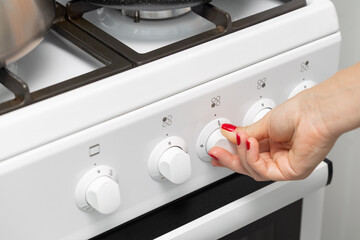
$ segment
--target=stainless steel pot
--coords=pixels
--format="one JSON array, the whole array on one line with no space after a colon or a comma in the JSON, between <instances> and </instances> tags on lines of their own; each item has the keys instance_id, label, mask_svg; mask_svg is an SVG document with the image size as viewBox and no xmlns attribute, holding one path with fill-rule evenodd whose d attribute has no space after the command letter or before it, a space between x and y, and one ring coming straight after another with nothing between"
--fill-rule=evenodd
<instances>
[{"instance_id":1,"label":"stainless steel pot","mask_svg":"<svg viewBox=\"0 0 360 240\"><path fill-rule=\"evenodd\" d=\"M143 11L141 10L152 11L159 11L175 9L191 7L209 2L212 0L140 0L142 1L136 0L82 0L96 5L107 7L121 9L137 11Z\"/></svg>"},{"instance_id":2,"label":"stainless steel pot","mask_svg":"<svg viewBox=\"0 0 360 240\"><path fill-rule=\"evenodd\" d=\"M50 28L55 15L55 0L0 0L0 68L1 68L10 63L15 61L28 53L40 43L46 33Z\"/></svg>"}]
</instances>

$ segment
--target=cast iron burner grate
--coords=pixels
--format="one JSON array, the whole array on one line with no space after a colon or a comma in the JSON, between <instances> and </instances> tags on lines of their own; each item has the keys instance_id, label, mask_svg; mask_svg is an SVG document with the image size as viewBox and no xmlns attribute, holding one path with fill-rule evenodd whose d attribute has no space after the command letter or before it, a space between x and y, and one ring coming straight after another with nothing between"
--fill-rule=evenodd
<instances>
[{"instance_id":1,"label":"cast iron burner grate","mask_svg":"<svg viewBox=\"0 0 360 240\"><path fill-rule=\"evenodd\" d=\"M0 115L63 93L127 70L184 50L231 33L251 26L297 9L306 6L306 0L281 0L284 4L244 18L236 21L232 21L230 14L209 3L202 5L192 7L192 11L200 16L213 23L216 27L212 29L157 49L150 52L141 54L137 52L95 26L82 17L86 13L101 8L79 0L75 0L68 3L65 7L58 3L56 7L56 17L53 23L52 29L81 49L86 52L99 61L105 66L95 70L36 91L30 92L28 87L25 81L19 78L5 68L0 69L0 83L15 95L15 99L0 103Z\"/></svg>"}]
</instances>

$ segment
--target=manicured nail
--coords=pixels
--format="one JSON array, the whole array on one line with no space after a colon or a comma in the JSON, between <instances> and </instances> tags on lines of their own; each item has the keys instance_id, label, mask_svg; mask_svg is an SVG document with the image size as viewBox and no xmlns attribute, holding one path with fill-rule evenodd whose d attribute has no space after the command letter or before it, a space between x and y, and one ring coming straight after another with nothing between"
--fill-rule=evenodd
<instances>
[{"instance_id":1,"label":"manicured nail","mask_svg":"<svg viewBox=\"0 0 360 240\"><path fill-rule=\"evenodd\" d=\"M225 130L230 132L234 132L236 130L236 126L233 126L235 125L224 123L226 124L222 124L221 128Z\"/></svg>"},{"instance_id":2,"label":"manicured nail","mask_svg":"<svg viewBox=\"0 0 360 240\"><path fill-rule=\"evenodd\" d=\"M251 149L250 148L250 143L247 139L246 143L247 147L247 150Z\"/></svg>"},{"instance_id":3,"label":"manicured nail","mask_svg":"<svg viewBox=\"0 0 360 240\"><path fill-rule=\"evenodd\" d=\"M218 161L217 157L213 156L215 155L209 154L211 157Z\"/></svg>"},{"instance_id":4,"label":"manicured nail","mask_svg":"<svg viewBox=\"0 0 360 240\"><path fill-rule=\"evenodd\" d=\"M238 132L236 134L237 145L239 146L241 144L241 140Z\"/></svg>"}]
</instances>

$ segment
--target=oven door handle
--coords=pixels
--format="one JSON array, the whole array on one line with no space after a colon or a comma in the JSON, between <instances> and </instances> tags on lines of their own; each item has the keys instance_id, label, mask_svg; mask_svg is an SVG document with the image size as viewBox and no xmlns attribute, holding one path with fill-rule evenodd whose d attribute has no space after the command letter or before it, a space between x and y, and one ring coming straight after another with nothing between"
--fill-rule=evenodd
<instances>
[{"instance_id":1,"label":"oven door handle","mask_svg":"<svg viewBox=\"0 0 360 240\"><path fill-rule=\"evenodd\" d=\"M328 165L323 161L313 172L310 176L303 180L282 182L276 182L222 207L199 218L184 225L157 238L155 240L202 239L218 239L243 227L261 218L286 206L291 203L300 199L310 193L325 187L327 183L329 174ZM320 209L322 206L318 206Z\"/></svg>"}]
</instances>

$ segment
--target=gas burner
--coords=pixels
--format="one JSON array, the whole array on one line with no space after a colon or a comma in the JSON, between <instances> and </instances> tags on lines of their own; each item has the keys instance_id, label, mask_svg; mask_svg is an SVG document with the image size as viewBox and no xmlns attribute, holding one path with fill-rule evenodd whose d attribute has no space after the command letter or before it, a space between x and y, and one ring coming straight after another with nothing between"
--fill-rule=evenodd
<instances>
[{"instance_id":1,"label":"gas burner","mask_svg":"<svg viewBox=\"0 0 360 240\"><path fill-rule=\"evenodd\" d=\"M181 16L191 11L191 10L190 6L186 8L175 9L156 11L152 11L142 10L138 11L128 10L122 10L122 13L127 16L133 17L135 22L139 22L141 18L142 19L155 20L159 20L173 18Z\"/></svg>"},{"instance_id":2,"label":"gas burner","mask_svg":"<svg viewBox=\"0 0 360 240\"><path fill-rule=\"evenodd\" d=\"M136 0L81 0L84 2L103 7L116 9L120 9L136 11L160 11L174 9L189 8L204 4L211 2L211 0L144 0L140 1Z\"/></svg>"},{"instance_id":3,"label":"gas burner","mask_svg":"<svg viewBox=\"0 0 360 240\"><path fill-rule=\"evenodd\" d=\"M147 53L187 38L215 28L215 24L212 23L193 12L189 12L179 18L174 18L156 21L152 20L144 19L141 11L140 15L141 21L134 24L134 20L123 14L116 9L106 8L101 8L84 14L84 18L95 26L113 37L139 53ZM154 11L145 11L145 13L157 13Z\"/></svg>"}]
</instances>

